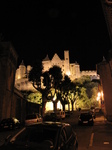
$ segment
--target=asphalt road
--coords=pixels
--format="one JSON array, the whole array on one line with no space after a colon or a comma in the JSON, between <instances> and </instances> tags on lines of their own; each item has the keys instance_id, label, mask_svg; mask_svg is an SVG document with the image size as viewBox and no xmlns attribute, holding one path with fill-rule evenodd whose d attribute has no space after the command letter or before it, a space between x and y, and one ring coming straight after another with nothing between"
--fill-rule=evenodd
<instances>
[{"instance_id":1,"label":"asphalt road","mask_svg":"<svg viewBox=\"0 0 112 150\"><path fill-rule=\"evenodd\" d=\"M81 112L74 112L71 116L71 117L64 120L62 121L65 122L69 122L73 127L73 128L77 135L78 139L78 141L79 145L78 150L112 150L112 123L107 121L108 120L104 117L103 113L99 112L96 113L96 118L94 120L94 125L92 126L85 125L81 126L78 125L78 117L80 113Z\"/></svg>"}]
</instances>

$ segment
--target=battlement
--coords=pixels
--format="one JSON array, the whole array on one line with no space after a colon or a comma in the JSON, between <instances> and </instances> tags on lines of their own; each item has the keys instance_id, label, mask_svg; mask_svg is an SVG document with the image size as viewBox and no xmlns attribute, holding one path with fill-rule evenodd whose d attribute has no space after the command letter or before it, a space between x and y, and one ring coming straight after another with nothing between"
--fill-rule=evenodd
<instances>
[{"instance_id":1,"label":"battlement","mask_svg":"<svg viewBox=\"0 0 112 150\"><path fill-rule=\"evenodd\" d=\"M81 72L81 76L90 76L91 80L96 79L100 79L100 76L98 75L96 70L90 70L88 71L83 71Z\"/></svg>"},{"instance_id":2,"label":"battlement","mask_svg":"<svg viewBox=\"0 0 112 150\"><path fill-rule=\"evenodd\" d=\"M97 71L95 70L89 70L87 71L81 71L81 74L86 75L97 75Z\"/></svg>"}]
</instances>

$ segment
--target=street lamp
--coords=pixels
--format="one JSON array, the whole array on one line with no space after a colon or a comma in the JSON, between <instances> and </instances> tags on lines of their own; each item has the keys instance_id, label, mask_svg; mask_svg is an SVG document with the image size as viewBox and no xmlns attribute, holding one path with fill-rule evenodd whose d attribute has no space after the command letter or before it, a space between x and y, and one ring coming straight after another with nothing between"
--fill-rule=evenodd
<instances>
[{"instance_id":1,"label":"street lamp","mask_svg":"<svg viewBox=\"0 0 112 150\"><path fill-rule=\"evenodd\" d=\"M101 94L102 93L98 92L97 96L97 100L98 102L101 98Z\"/></svg>"},{"instance_id":2,"label":"street lamp","mask_svg":"<svg viewBox=\"0 0 112 150\"><path fill-rule=\"evenodd\" d=\"M98 91L97 97L97 101L99 101L99 107L101 107L101 105L103 98L103 91L99 92Z\"/></svg>"}]
</instances>

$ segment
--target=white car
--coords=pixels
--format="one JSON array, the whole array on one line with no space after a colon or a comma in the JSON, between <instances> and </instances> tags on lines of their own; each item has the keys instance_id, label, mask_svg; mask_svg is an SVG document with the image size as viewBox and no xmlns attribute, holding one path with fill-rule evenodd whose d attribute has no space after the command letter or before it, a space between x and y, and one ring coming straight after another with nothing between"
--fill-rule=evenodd
<instances>
[{"instance_id":1,"label":"white car","mask_svg":"<svg viewBox=\"0 0 112 150\"><path fill-rule=\"evenodd\" d=\"M42 122L43 121L42 116L38 113L34 113L32 114L28 114L26 117L25 121L25 125L34 124L32 123Z\"/></svg>"}]
</instances>

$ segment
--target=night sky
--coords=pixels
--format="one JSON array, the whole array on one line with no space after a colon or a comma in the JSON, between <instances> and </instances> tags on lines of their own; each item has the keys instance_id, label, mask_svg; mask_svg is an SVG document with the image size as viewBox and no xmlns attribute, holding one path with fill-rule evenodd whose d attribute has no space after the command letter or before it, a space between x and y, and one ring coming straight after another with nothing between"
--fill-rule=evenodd
<instances>
[{"instance_id":1,"label":"night sky","mask_svg":"<svg viewBox=\"0 0 112 150\"><path fill-rule=\"evenodd\" d=\"M100 0L67 0L6 0L2 1L4 2L0 2L0 19L1 25L0 32L2 35L2 41L10 41L13 45L18 55L18 65L24 60L25 65L31 65L34 60L39 59L44 59L48 53L48 55L51 60L53 56L56 52L62 60L64 57L64 50L69 50L70 59L70 63L77 62L80 64L80 70L96 70L96 64L102 61L103 57L107 58L108 52L110 48L110 41L108 31L101 5Z\"/></svg>"}]
</instances>

